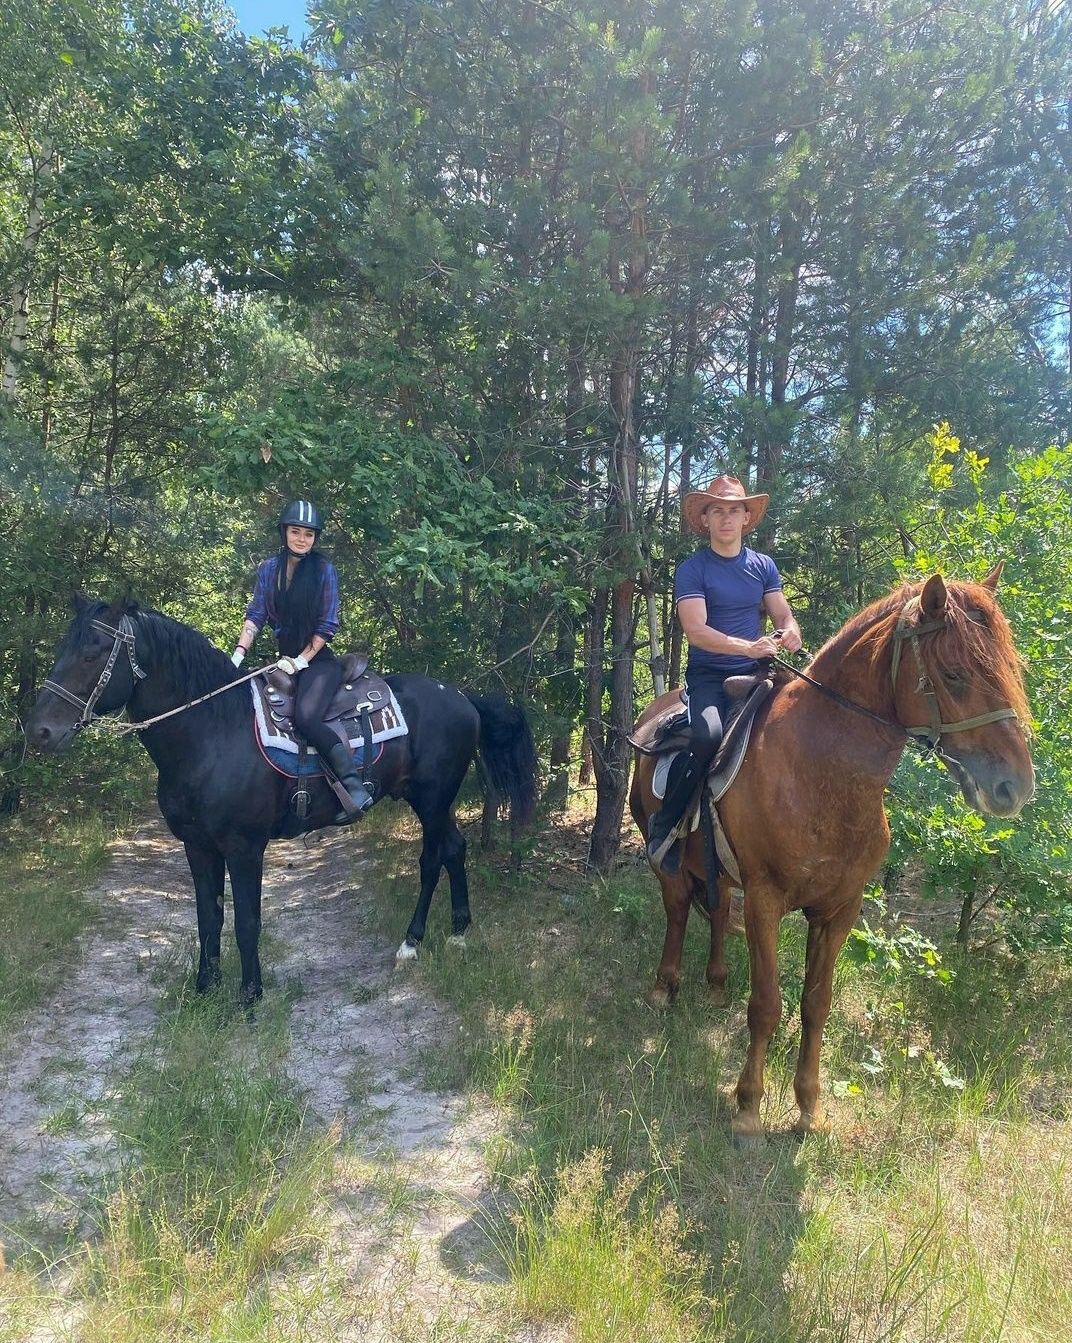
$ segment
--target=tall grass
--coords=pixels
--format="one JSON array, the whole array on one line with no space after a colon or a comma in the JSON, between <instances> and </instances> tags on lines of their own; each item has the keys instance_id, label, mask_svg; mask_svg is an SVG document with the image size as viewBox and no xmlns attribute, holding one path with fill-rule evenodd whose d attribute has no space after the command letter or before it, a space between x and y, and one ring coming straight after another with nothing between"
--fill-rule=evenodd
<instances>
[{"instance_id":1,"label":"tall grass","mask_svg":"<svg viewBox=\"0 0 1072 1343\"><path fill-rule=\"evenodd\" d=\"M306 1323L320 1308L320 1278L270 1291L273 1276L289 1266L315 1262L324 1244L319 1215L339 1134L305 1129L302 1100L284 1071L287 1003L282 997L259 1013L255 1023L223 992L202 999L189 994L184 967L159 1024L128 1073L115 1079L110 1119L117 1136L119 1168L102 1186L91 1234L51 1271L64 1282L62 1296L76 1311L79 1343L153 1343L157 1340L256 1340L301 1337ZM24 1272L8 1285L12 1312L25 1318L35 1291L40 1314L41 1292Z\"/></svg>"},{"instance_id":2,"label":"tall grass","mask_svg":"<svg viewBox=\"0 0 1072 1343\"><path fill-rule=\"evenodd\" d=\"M824 1057L824 1082L835 1130L800 1144L789 1135L804 943L803 921L786 920L780 945L786 1016L772 1043L765 1104L768 1144L738 1152L729 1139L730 1094L744 1055L747 965L742 941L730 945L732 1004L727 1012L711 1008L703 991L708 930L697 918L688 940L683 994L667 1016L652 1014L639 996L651 981L663 931L655 880L639 865L601 883L580 876L580 844L567 827L544 834L520 878L475 854L471 874L475 926L464 958L447 948L444 894L416 973L461 1012L464 1028L452 1053L428 1057L429 1075L486 1094L501 1107L509 1135L491 1151L497 1182L513 1203L513 1224L488 1229L528 1316L566 1319L575 1338L675 1338L876 1343L1030 1340L1059 1337L1072 1289L1071 969L1050 957L946 959L956 973L948 985L905 964L894 975L841 961ZM407 915L415 853L400 817L397 841L378 843L378 921L395 936Z\"/></svg>"}]
</instances>

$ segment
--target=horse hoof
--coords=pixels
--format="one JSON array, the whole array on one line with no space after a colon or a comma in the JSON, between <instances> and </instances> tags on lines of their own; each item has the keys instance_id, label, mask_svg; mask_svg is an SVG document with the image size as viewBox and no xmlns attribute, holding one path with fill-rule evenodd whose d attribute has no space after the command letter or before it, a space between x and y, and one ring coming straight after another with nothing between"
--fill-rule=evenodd
<instances>
[{"instance_id":1,"label":"horse hoof","mask_svg":"<svg viewBox=\"0 0 1072 1343\"><path fill-rule=\"evenodd\" d=\"M645 994L644 999L648 1006L657 1011L664 1011L672 1007L677 991L671 991L666 985L657 984Z\"/></svg>"},{"instance_id":2,"label":"horse hoof","mask_svg":"<svg viewBox=\"0 0 1072 1343\"><path fill-rule=\"evenodd\" d=\"M415 944L411 944L407 939L401 944L396 953L396 966L409 962L417 960L418 956L418 948Z\"/></svg>"},{"instance_id":3,"label":"horse hoof","mask_svg":"<svg viewBox=\"0 0 1072 1343\"><path fill-rule=\"evenodd\" d=\"M758 1116L750 1113L735 1115L731 1126L733 1145L737 1148L743 1148L755 1146L765 1141L766 1136L761 1122Z\"/></svg>"},{"instance_id":4,"label":"horse hoof","mask_svg":"<svg viewBox=\"0 0 1072 1343\"><path fill-rule=\"evenodd\" d=\"M829 1134L831 1130L831 1124L824 1113L818 1111L810 1114L801 1113L795 1125L793 1130L796 1135L802 1138L811 1134Z\"/></svg>"},{"instance_id":5,"label":"horse hoof","mask_svg":"<svg viewBox=\"0 0 1072 1343\"><path fill-rule=\"evenodd\" d=\"M446 947L465 952L467 945L466 938L464 934L451 934L446 941Z\"/></svg>"},{"instance_id":6,"label":"horse hoof","mask_svg":"<svg viewBox=\"0 0 1072 1343\"><path fill-rule=\"evenodd\" d=\"M725 985L718 985L712 984L708 986L708 998L709 1002L713 1007L720 1008L728 1007L730 1003L730 997L728 989Z\"/></svg>"}]
</instances>

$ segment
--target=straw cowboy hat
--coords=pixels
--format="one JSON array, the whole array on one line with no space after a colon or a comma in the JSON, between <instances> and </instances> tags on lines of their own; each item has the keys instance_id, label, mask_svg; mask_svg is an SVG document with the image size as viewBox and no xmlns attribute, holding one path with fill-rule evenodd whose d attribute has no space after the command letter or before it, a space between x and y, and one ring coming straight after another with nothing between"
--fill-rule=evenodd
<instances>
[{"instance_id":1,"label":"straw cowboy hat","mask_svg":"<svg viewBox=\"0 0 1072 1343\"><path fill-rule=\"evenodd\" d=\"M702 515L709 505L718 500L737 501L745 503L748 513L748 520L743 529L743 534L752 531L762 519L769 503L769 494L748 495L739 479L730 475L720 475L711 482L706 491L690 491L684 498L683 507L685 522L692 531L701 536L709 537L709 529L704 523Z\"/></svg>"}]
</instances>

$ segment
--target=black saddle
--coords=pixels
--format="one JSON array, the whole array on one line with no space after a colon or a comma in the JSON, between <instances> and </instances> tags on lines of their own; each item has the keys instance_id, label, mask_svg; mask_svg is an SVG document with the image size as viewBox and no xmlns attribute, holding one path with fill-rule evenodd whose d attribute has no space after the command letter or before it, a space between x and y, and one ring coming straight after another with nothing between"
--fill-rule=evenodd
<instances>
[{"instance_id":1,"label":"black saddle","mask_svg":"<svg viewBox=\"0 0 1072 1343\"><path fill-rule=\"evenodd\" d=\"M746 753L756 715L776 687L773 675L756 674L727 678L723 688L732 704L722 740L708 770L706 784L713 801L718 801L728 789L739 771ZM644 725L628 739L642 754L663 755L688 749L692 745L687 710L670 709Z\"/></svg>"},{"instance_id":2,"label":"black saddle","mask_svg":"<svg viewBox=\"0 0 1072 1343\"><path fill-rule=\"evenodd\" d=\"M364 736L362 719L366 712L370 720L371 740L377 740L399 728L401 722L390 687L382 677L369 669L367 655L351 653L341 656L343 679L325 715L324 722L347 744ZM261 692L274 733L298 741L293 724L295 678L276 667L265 670Z\"/></svg>"},{"instance_id":3,"label":"black saddle","mask_svg":"<svg viewBox=\"0 0 1072 1343\"><path fill-rule=\"evenodd\" d=\"M631 745L643 754L658 755L687 748L692 744L685 693L680 692L681 707L672 707L637 728L628 739ZM723 743L727 740L731 728L746 707L750 708L751 717L763 699L752 703L750 698L755 690L769 681L768 677L756 673L726 678L723 688L731 704L730 712L724 727Z\"/></svg>"}]
</instances>

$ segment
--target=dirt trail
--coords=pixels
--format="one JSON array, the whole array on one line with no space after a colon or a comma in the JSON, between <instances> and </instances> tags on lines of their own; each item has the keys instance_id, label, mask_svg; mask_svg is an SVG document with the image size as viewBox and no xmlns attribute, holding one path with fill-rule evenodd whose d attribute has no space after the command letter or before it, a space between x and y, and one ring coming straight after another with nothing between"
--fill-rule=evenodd
<instances>
[{"instance_id":1,"label":"dirt trail","mask_svg":"<svg viewBox=\"0 0 1072 1343\"><path fill-rule=\"evenodd\" d=\"M300 842L273 844L266 867L263 916L266 993L292 990L290 1070L309 1098L309 1124L341 1127L339 1171L325 1217L331 1226L330 1271L344 1286L335 1337L382 1341L422 1337L448 1323L472 1339L504 1337L502 1293L474 1216L488 1195L483 1146L495 1128L494 1116L422 1085L419 1064L457 1025L446 1011L423 996L408 973L395 970L394 944L367 934L369 896L360 890L360 838L331 832L307 850ZM107 1168L113 1139L101 1103L155 1023L163 981L152 969L192 958L196 941L194 899L181 848L157 821L117 844L105 875L92 893L103 915L61 991L0 1048L0 1238L17 1251L12 1225L33 1240L80 1224L80 1192ZM547 1337L522 1330L515 1338ZM409 910L399 908L400 929Z\"/></svg>"},{"instance_id":2,"label":"dirt trail","mask_svg":"<svg viewBox=\"0 0 1072 1343\"><path fill-rule=\"evenodd\" d=\"M162 986L153 971L159 963L171 964L182 948L194 941L192 892L183 850L160 825L147 826L115 846L104 876L91 894L101 910L99 926L83 940L80 958L57 994L4 1042L0 1055L0 1239L17 1249L8 1227L30 1223L55 1231L79 1223L79 1191L106 1167L113 1139L101 1105L112 1079L154 1026Z\"/></svg>"}]
</instances>

